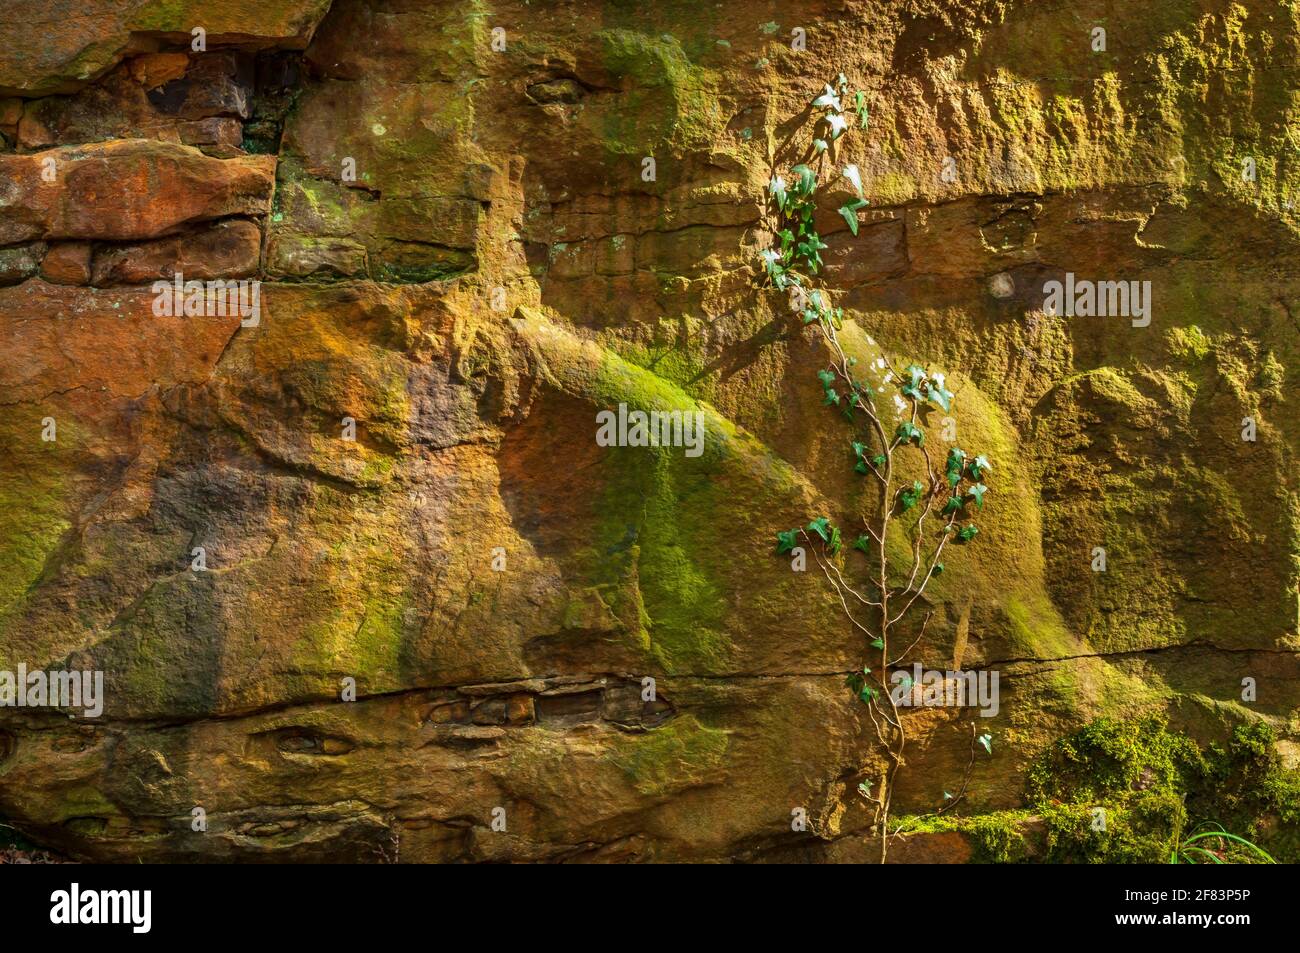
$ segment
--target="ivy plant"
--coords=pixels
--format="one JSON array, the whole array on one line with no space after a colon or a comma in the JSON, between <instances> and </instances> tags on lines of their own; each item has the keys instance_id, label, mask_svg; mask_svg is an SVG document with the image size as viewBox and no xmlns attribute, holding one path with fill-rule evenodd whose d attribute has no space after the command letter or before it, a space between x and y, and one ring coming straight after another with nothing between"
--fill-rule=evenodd
<instances>
[{"instance_id":1,"label":"ivy plant","mask_svg":"<svg viewBox=\"0 0 1300 953\"><path fill-rule=\"evenodd\" d=\"M857 791L873 807L883 863L887 855L891 803L907 740L906 723L890 690L891 674L922 639L931 616L927 612L912 643L899 652L896 636L933 579L945 571L943 557L947 548L972 544L979 532L976 518L983 509L994 467L985 455L953 445L943 448L927 438L928 417L936 412L951 414L956 400L943 373L914 362L900 369L882 353L864 375L839 341L845 318L826 288L814 287L825 247L813 224L819 179L838 140L850 126L845 116L848 85L842 74L810 103L814 111L821 110L807 160L791 167L788 177L774 174L767 188L778 218L777 247L762 251L766 277L776 289L801 288L800 326L821 333L829 362L816 373L824 404L836 410L852 433L846 442L852 469L874 489L870 503L843 528L824 515L777 534L777 554L786 555L802 546L812 553L863 647L865 659L845 681L856 703L864 705L874 728L882 766L874 778L860 776ZM856 236L858 210L866 206L860 170L850 163L838 172L852 185L856 196L838 210ZM858 91L851 101L860 128L867 128L866 96ZM992 736L985 734L971 740L992 755ZM945 811L961 796L945 798ZM901 538L907 545L888 545L888 540Z\"/></svg>"}]
</instances>

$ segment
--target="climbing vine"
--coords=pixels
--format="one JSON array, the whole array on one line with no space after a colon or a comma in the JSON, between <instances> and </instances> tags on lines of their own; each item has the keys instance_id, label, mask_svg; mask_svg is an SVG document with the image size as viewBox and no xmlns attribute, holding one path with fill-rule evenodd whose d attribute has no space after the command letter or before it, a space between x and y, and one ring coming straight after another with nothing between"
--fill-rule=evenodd
<instances>
[{"instance_id":1,"label":"climbing vine","mask_svg":"<svg viewBox=\"0 0 1300 953\"><path fill-rule=\"evenodd\" d=\"M851 122L842 104L849 85L842 74L810 105L823 113L815 121L816 136L787 178L774 172L768 187L776 246L761 252L766 280L779 290L789 291L804 326L816 326L827 346L830 361L816 374L824 402L847 421L846 464L876 488L872 500L848 525L854 541L846 546L846 532L825 515L777 534L777 554L788 555L807 547L835 593L847 620L864 645L864 663L845 680L855 699L867 708L883 766L872 776L863 774L856 790L874 809L874 828L880 839L882 864L888 853L890 811L897 773L904 765L908 731L899 710L899 696L918 689L903 672L891 675L923 638L932 613L927 612L913 641L899 652L895 636L934 578L945 572L943 557L948 547L970 544L979 532L975 517L983 507L991 465L986 456L951 445L944 454L926 440L927 418L935 408L949 415L955 398L941 372L913 363L900 370L883 353L863 372L842 347L843 309L834 305L829 289L814 286L822 267L820 252L826 248L814 223L819 183ZM867 205L856 165L845 165L839 174L851 183L857 196L837 209L855 236L858 232L857 211ZM857 92L853 101L859 130L868 126L864 93ZM976 743L991 755L992 736L972 734L972 764ZM969 769L957 796L948 795L938 814L951 808L964 793ZM891 403L881 397L891 390Z\"/></svg>"}]
</instances>

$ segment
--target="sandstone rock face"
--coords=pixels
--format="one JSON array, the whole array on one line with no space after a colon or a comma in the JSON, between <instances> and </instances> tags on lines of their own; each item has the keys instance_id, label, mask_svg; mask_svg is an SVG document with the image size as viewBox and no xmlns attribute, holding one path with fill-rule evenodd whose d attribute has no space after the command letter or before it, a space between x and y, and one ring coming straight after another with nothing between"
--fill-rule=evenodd
<instances>
[{"instance_id":1,"label":"sandstone rock face","mask_svg":"<svg viewBox=\"0 0 1300 953\"><path fill-rule=\"evenodd\" d=\"M828 351L762 280L766 186L813 98L839 71L866 92L871 124L836 161L858 165L869 202L856 237L837 213L847 182L818 209L828 285L845 309L844 343L864 365L882 354L947 371L959 440L985 449L998 474L976 545L957 549L930 590L919 660L1001 671L994 754L976 760L965 799L972 813L1019 806L1027 764L1047 743L1094 717L1159 711L1203 741L1260 718L1294 739L1300 711L1296 367L1300 365L1300 174L1293 161L1300 22L1294 9L1254 0L1188 8L808 2L760 17L752 4L544 4L366 0L156 4L46 1L11 12L15 33L0 60L0 446L0 669L91 669L105 674L100 717L0 706L0 814L31 837L86 858L113 860L869 860L869 812L850 780L873 758L871 723L843 685L864 651L823 580L773 556L773 535L822 511L839 519L863 503L846 442L816 383ZM970 754L970 710L915 710L897 808L925 814L961 779ZM1043 287L1065 277L1152 282L1151 323L1046 314ZM704 450L598 446L596 413L619 406L702 413ZM259 279L259 315L159 313L155 281ZM968 845L941 834L895 859L965 861Z\"/></svg>"},{"instance_id":2,"label":"sandstone rock face","mask_svg":"<svg viewBox=\"0 0 1300 953\"><path fill-rule=\"evenodd\" d=\"M142 0L13 0L5 8L8 41L0 69L0 92L29 97L74 92L132 53L150 52L161 46L193 47L196 29L202 29L205 42L214 45L234 42L252 48L279 46L302 49L329 5L329 0L227 0L217 3L195 0L161 3Z\"/></svg>"}]
</instances>

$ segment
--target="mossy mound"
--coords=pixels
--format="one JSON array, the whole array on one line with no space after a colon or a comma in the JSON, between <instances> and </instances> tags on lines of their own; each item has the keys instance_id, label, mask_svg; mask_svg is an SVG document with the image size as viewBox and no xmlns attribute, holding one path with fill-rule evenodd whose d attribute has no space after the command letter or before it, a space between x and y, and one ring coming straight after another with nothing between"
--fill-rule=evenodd
<instances>
[{"instance_id":1,"label":"mossy mound","mask_svg":"<svg viewBox=\"0 0 1300 953\"><path fill-rule=\"evenodd\" d=\"M1175 855L1186 860L1188 839L1200 833L1222 832L1248 841L1280 863L1300 860L1300 772L1284 767L1274 729L1263 721L1236 727L1226 744L1203 747L1184 734L1171 730L1163 717L1154 715L1130 720L1100 718L1051 745L1031 766L1026 786L1027 808L966 817L948 816L903 819L901 830L909 834L963 832L973 844L973 863L1169 863ZM1215 855L1197 854L1201 862L1260 862L1260 853L1227 837L1210 837L1195 843Z\"/></svg>"}]
</instances>

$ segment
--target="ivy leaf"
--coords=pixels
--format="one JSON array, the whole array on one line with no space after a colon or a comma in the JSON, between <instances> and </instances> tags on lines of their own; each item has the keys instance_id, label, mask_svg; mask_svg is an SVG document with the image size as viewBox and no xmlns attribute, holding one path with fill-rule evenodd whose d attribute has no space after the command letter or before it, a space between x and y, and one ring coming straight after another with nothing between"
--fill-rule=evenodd
<instances>
[{"instance_id":1,"label":"ivy leaf","mask_svg":"<svg viewBox=\"0 0 1300 953\"><path fill-rule=\"evenodd\" d=\"M786 202L786 183L782 177L774 175L768 185L768 189L779 208L783 209Z\"/></svg>"},{"instance_id":2,"label":"ivy leaf","mask_svg":"<svg viewBox=\"0 0 1300 953\"><path fill-rule=\"evenodd\" d=\"M868 536L860 534L851 547L861 551L865 554L869 554L869 545L870 541Z\"/></svg>"},{"instance_id":3,"label":"ivy leaf","mask_svg":"<svg viewBox=\"0 0 1300 953\"><path fill-rule=\"evenodd\" d=\"M843 170L843 176L849 180L854 187L859 198L861 198L863 189L860 172L856 164L849 164Z\"/></svg>"},{"instance_id":4,"label":"ivy leaf","mask_svg":"<svg viewBox=\"0 0 1300 953\"><path fill-rule=\"evenodd\" d=\"M878 650L884 650L884 641L878 638L871 641L870 645L874 648Z\"/></svg>"},{"instance_id":5,"label":"ivy leaf","mask_svg":"<svg viewBox=\"0 0 1300 953\"><path fill-rule=\"evenodd\" d=\"M870 685L864 685L858 694L859 699L865 703L869 703L875 696L876 692Z\"/></svg>"},{"instance_id":6,"label":"ivy leaf","mask_svg":"<svg viewBox=\"0 0 1300 953\"><path fill-rule=\"evenodd\" d=\"M825 152L829 146L825 140L819 138L815 138L812 143L815 155Z\"/></svg>"},{"instance_id":7,"label":"ivy leaf","mask_svg":"<svg viewBox=\"0 0 1300 953\"><path fill-rule=\"evenodd\" d=\"M986 733L979 736L977 740L983 746L987 753L991 755L991 747L992 735Z\"/></svg>"},{"instance_id":8,"label":"ivy leaf","mask_svg":"<svg viewBox=\"0 0 1300 953\"><path fill-rule=\"evenodd\" d=\"M831 131L831 140L834 141L844 132L847 127L847 122L842 115L836 114L830 114L824 118Z\"/></svg>"},{"instance_id":9,"label":"ivy leaf","mask_svg":"<svg viewBox=\"0 0 1300 953\"><path fill-rule=\"evenodd\" d=\"M968 542L978 534L978 529L976 525L972 524L968 524L961 529L957 534L957 538L962 542Z\"/></svg>"},{"instance_id":10,"label":"ivy leaf","mask_svg":"<svg viewBox=\"0 0 1300 953\"><path fill-rule=\"evenodd\" d=\"M791 170L793 174L797 175L799 178L796 190L800 195L808 196L815 190L816 174L808 165L801 164L796 166Z\"/></svg>"},{"instance_id":11,"label":"ivy leaf","mask_svg":"<svg viewBox=\"0 0 1300 953\"><path fill-rule=\"evenodd\" d=\"M858 793L867 798L871 798L871 784L867 782L861 782L857 787Z\"/></svg>"},{"instance_id":12,"label":"ivy leaf","mask_svg":"<svg viewBox=\"0 0 1300 953\"><path fill-rule=\"evenodd\" d=\"M817 375L822 384L824 389L828 389L835 381L835 376L833 372L824 369L817 372Z\"/></svg>"},{"instance_id":13,"label":"ivy leaf","mask_svg":"<svg viewBox=\"0 0 1300 953\"><path fill-rule=\"evenodd\" d=\"M945 790L943 793L943 799L946 801L953 799L953 795L949 792Z\"/></svg>"},{"instance_id":14,"label":"ivy leaf","mask_svg":"<svg viewBox=\"0 0 1300 953\"><path fill-rule=\"evenodd\" d=\"M928 387L928 396L933 402L946 412L950 411L954 394L935 381L931 380Z\"/></svg>"},{"instance_id":15,"label":"ivy leaf","mask_svg":"<svg viewBox=\"0 0 1300 953\"><path fill-rule=\"evenodd\" d=\"M924 433L917 427L908 420L898 425L895 436L903 442L915 441L916 445L919 447L923 446L924 440Z\"/></svg>"},{"instance_id":16,"label":"ivy leaf","mask_svg":"<svg viewBox=\"0 0 1300 953\"><path fill-rule=\"evenodd\" d=\"M973 479L978 481L982 479L983 472L992 469L991 465L985 456L981 454L968 464L968 468Z\"/></svg>"},{"instance_id":17,"label":"ivy leaf","mask_svg":"<svg viewBox=\"0 0 1300 953\"><path fill-rule=\"evenodd\" d=\"M872 458L872 463L878 468L883 466L887 461L886 455L878 454Z\"/></svg>"},{"instance_id":18,"label":"ivy leaf","mask_svg":"<svg viewBox=\"0 0 1300 953\"><path fill-rule=\"evenodd\" d=\"M914 365L910 365L906 372L911 379L900 386L902 394L918 402L924 400L925 396L922 392L921 387L925 380L924 370Z\"/></svg>"},{"instance_id":19,"label":"ivy leaf","mask_svg":"<svg viewBox=\"0 0 1300 953\"><path fill-rule=\"evenodd\" d=\"M961 508L963 501L961 497L957 496L951 496L941 512L941 515L946 515L957 512Z\"/></svg>"},{"instance_id":20,"label":"ivy leaf","mask_svg":"<svg viewBox=\"0 0 1300 953\"><path fill-rule=\"evenodd\" d=\"M822 538L824 542L829 543L831 539L829 521L828 517L823 517L814 520L808 524L807 530L816 534Z\"/></svg>"},{"instance_id":21,"label":"ivy leaf","mask_svg":"<svg viewBox=\"0 0 1300 953\"><path fill-rule=\"evenodd\" d=\"M922 496L923 490L923 486L920 481L914 481L912 486L904 488L900 491L899 496L902 511L905 512L913 507L918 503Z\"/></svg>"},{"instance_id":22,"label":"ivy leaf","mask_svg":"<svg viewBox=\"0 0 1300 953\"><path fill-rule=\"evenodd\" d=\"M949 485L955 488L960 481L966 458L965 452L959 448L954 447L949 449L946 465L946 474Z\"/></svg>"},{"instance_id":23,"label":"ivy leaf","mask_svg":"<svg viewBox=\"0 0 1300 953\"><path fill-rule=\"evenodd\" d=\"M796 545L798 540L799 530L797 528L782 532L778 532L777 537L778 543L777 554L782 555L791 552Z\"/></svg>"},{"instance_id":24,"label":"ivy leaf","mask_svg":"<svg viewBox=\"0 0 1300 953\"><path fill-rule=\"evenodd\" d=\"M980 482L968 488L967 494L975 499L979 507L982 507L983 496L987 492L988 488Z\"/></svg>"},{"instance_id":25,"label":"ivy leaf","mask_svg":"<svg viewBox=\"0 0 1300 953\"><path fill-rule=\"evenodd\" d=\"M933 576L937 576L942 574L945 568L943 563L936 563L933 568L932 573Z\"/></svg>"},{"instance_id":26,"label":"ivy leaf","mask_svg":"<svg viewBox=\"0 0 1300 953\"><path fill-rule=\"evenodd\" d=\"M830 108L839 113L842 109L839 98L835 91L830 85L826 85L824 93L816 98L811 104L813 108Z\"/></svg>"},{"instance_id":27,"label":"ivy leaf","mask_svg":"<svg viewBox=\"0 0 1300 953\"><path fill-rule=\"evenodd\" d=\"M839 214L844 218L854 236L858 235L859 224L857 216L857 210L869 204L864 199L854 199L842 206L838 210Z\"/></svg>"},{"instance_id":28,"label":"ivy leaf","mask_svg":"<svg viewBox=\"0 0 1300 953\"><path fill-rule=\"evenodd\" d=\"M834 405L838 406L840 402L840 397L834 388L828 388L825 393L825 398L823 402L826 405Z\"/></svg>"},{"instance_id":29,"label":"ivy leaf","mask_svg":"<svg viewBox=\"0 0 1300 953\"><path fill-rule=\"evenodd\" d=\"M827 550L832 555L837 555L841 547L841 530L837 527L831 527L831 536L827 543Z\"/></svg>"}]
</instances>

